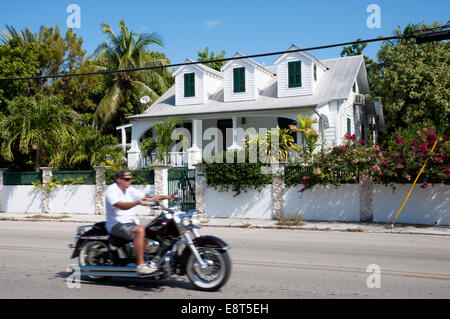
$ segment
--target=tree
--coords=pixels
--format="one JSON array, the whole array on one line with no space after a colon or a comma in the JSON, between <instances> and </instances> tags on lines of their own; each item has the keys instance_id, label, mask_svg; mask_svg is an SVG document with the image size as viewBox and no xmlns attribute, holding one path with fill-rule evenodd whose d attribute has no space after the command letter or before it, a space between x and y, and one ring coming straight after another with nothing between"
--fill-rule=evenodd
<instances>
[{"instance_id":1,"label":"tree","mask_svg":"<svg viewBox=\"0 0 450 319\"><path fill-rule=\"evenodd\" d=\"M158 34L154 33L149 34L145 33L139 34L134 32L126 27L124 21L120 19L120 34L116 35L110 26L106 23L101 24L103 33L108 37L109 41L100 44L94 54L95 58L94 62L99 70L107 70L159 66L170 64L167 59L156 58L146 49L150 45L156 45L163 48L163 43L161 38ZM100 123L100 129L103 130L105 124L112 120L123 106L132 108L132 113L143 111L138 99L143 96L149 96L153 103L159 96L153 87L156 86L163 92L167 91L167 86L161 73L163 71L149 70L144 71L116 73L106 79L106 91L104 96L97 107L96 113ZM165 72L169 72L166 68L162 68Z\"/></svg>"},{"instance_id":2,"label":"tree","mask_svg":"<svg viewBox=\"0 0 450 319\"><path fill-rule=\"evenodd\" d=\"M123 161L124 156L117 148L118 143L116 138L110 135L103 135L96 129L77 122L74 126L74 137L67 137L61 145L60 149L52 155L49 166L58 167L62 169L89 169L93 166L98 166L102 165L111 166L117 168L121 166Z\"/></svg>"},{"instance_id":3,"label":"tree","mask_svg":"<svg viewBox=\"0 0 450 319\"><path fill-rule=\"evenodd\" d=\"M19 96L8 103L7 111L8 115L1 115L0 122L1 153L4 158L9 161L14 161L13 149L16 144L20 153L25 154L29 154L31 150L35 150L36 158L35 168L38 172L40 165L40 159L44 156L48 157L58 152L59 147L66 140L73 136L73 115L70 109L66 107L54 96L46 97L29 97Z\"/></svg>"},{"instance_id":4,"label":"tree","mask_svg":"<svg viewBox=\"0 0 450 319\"><path fill-rule=\"evenodd\" d=\"M297 126L293 125L289 125L289 128L294 131L301 134L302 138L301 144L296 150L302 152L305 163L309 163L313 158L313 154L319 144L320 134L311 126L318 121L313 119L309 116L304 116L300 114L297 117L299 125Z\"/></svg>"},{"instance_id":5,"label":"tree","mask_svg":"<svg viewBox=\"0 0 450 319\"><path fill-rule=\"evenodd\" d=\"M209 52L209 47L204 47L206 48L202 51L198 51L198 53L197 53L199 57L197 61L206 61L220 59L224 59L225 57L225 50L222 50L220 54L216 55L214 51ZM218 61L220 62L215 62L207 63L203 64L214 69L218 71L220 71L222 66L227 62L224 61Z\"/></svg>"},{"instance_id":6,"label":"tree","mask_svg":"<svg viewBox=\"0 0 450 319\"><path fill-rule=\"evenodd\" d=\"M444 131L444 134L449 135L450 102L450 79L449 75L450 45L448 41L443 41L428 43L416 44L414 39L406 38L394 41L384 41L377 55L378 63L377 75L374 79L372 95L382 97L383 107L386 123L386 133L390 134L399 128L405 128L414 123L430 123L439 130ZM394 33L398 35L403 34L408 34L433 27L441 26L440 22L429 25L424 24L416 25L409 25L402 31L399 27Z\"/></svg>"},{"instance_id":7,"label":"tree","mask_svg":"<svg viewBox=\"0 0 450 319\"><path fill-rule=\"evenodd\" d=\"M36 44L32 43L21 44L20 38L15 37L6 45L0 45L0 78L29 77L35 75L39 67L39 59L38 61L39 48ZM31 90L31 84L27 81L4 81L0 81L0 112L6 108L8 102L17 96L28 94Z\"/></svg>"},{"instance_id":8,"label":"tree","mask_svg":"<svg viewBox=\"0 0 450 319\"><path fill-rule=\"evenodd\" d=\"M174 129L183 125L183 122L178 118L174 117L170 117L167 121L158 123L153 126L152 129L154 133L154 137L149 137L143 140L141 144L141 147L145 156L150 157L153 151L157 148L157 159L162 163L167 161L167 156L169 152L170 147L174 141L171 134Z\"/></svg>"}]
</instances>

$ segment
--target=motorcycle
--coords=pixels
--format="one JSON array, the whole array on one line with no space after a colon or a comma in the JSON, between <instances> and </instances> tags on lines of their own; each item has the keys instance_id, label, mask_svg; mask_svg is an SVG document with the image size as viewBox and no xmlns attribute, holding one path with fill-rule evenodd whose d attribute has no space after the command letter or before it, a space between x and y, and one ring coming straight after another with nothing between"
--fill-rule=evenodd
<instances>
[{"instance_id":1,"label":"motorcycle","mask_svg":"<svg viewBox=\"0 0 450 319\"><path fill-rule=\"evenodd\" d=\"M181 211L176 206L168 208L159 202L153 202L150 207L159 211L154 220L145 227L145 235L144 258L146 263L156 266L158 270L150 275L140 276L135 273L136 259L132 242L112 235L107 232L104 222L78 227L75 239L77 243L68 245L74 249L71 259L78 257L79 273L94 281L104 281L114 277L163 279L172 275L187 276L191 283L197 288L204 291L215 291L221 288L228 280L231 272L231 262L228 252L229 246L220 238L213 236L201 236L198 231L201 225L200 217L197 210ZM177 198L177 204L181 201Z\"/></svg>"}]
</instances>

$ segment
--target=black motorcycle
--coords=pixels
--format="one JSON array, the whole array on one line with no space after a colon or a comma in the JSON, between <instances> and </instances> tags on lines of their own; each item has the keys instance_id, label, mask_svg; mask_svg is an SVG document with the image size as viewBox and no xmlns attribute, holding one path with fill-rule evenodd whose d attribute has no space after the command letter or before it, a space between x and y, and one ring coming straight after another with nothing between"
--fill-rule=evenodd
<instances>
[{"instance_id":1,"label":"black motorcycle","mask_svg":"<svg viewBox=\"0 0 450 319\"><path fill-rule=\"evenodd\" d=\"M132 241L128 241L108 234L103 221L92 225L77 227L76 244L68 245L74 249L71 259L78 257L80 275L95 281L103 281L113 277L126 277L162 279L174 274L182 276L186 274L191 283L200 290L209 291L216 291L227 282L231 272L231 262L228 252L229 246L222 240L214 236L200 236L198 229L201 225L200 217L196 209L184 212L175 207L170 208L163 206L158 202L154 202L150 207L159 211L153 221L145 227L146 231L144 254L145 261L149 264L156 266L159 270L149 275L140 276L135 273L136 260Z\"/></svg>"}]
</instances>

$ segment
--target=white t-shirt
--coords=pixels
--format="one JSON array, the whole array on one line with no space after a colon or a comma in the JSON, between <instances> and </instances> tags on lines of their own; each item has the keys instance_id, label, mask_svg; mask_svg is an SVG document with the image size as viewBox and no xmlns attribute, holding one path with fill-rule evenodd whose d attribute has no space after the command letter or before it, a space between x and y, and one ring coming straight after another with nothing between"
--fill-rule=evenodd
<instances>
[{"instance_id":1,"label":"white t-shirt","mask_svg":"<svg viewBox=\"0 0 450 319\"><path fill-rule=\"evenodd\" d=\"M109 185L105 193L106 203L106 218L107 216L106 227L109 233L117 223L127 223L134 222L139 225L139 221L136 217L135 213L133 209L126 210L122 210L114 206L117 202L133 202L144 198L144 194L131 186L127 188L125 193L123 193L116 183Z\"/></svg>"}]
</instances>

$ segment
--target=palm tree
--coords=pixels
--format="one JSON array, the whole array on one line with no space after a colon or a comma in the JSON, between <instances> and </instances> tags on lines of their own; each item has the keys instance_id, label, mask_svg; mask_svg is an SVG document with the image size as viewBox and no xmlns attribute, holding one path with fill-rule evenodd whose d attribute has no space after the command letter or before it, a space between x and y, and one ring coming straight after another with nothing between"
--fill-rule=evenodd
<instances>
[{"instance_id":1,"label":"palm tree","mask_svg":"<svg viewBox=\"0 0 450 319\"><path fill-rule=\"evenodd\" d=\"M56 97L52 96L41 99L33 97L29 98L21 96L16 98L8 103L7 112L8 115L0 115L0 125L1 153L4 158L9 161L14 161L13 146L18 144L19 151L23 154L29 154L32 149L36 152L36 161L35 170L39 171L41 157L45 154L51 155L56 153L64 140L73 136L73 115L70 109L64 107Z\"/></svg>"},{"instance_id":2,"label":"palm tree","mask_svg":"<svg viewBox=\"0 0 450 319\"><path fill-rule=\"evenodd\" d=\"M169 64L168 60L163 58L161 59L156 58L147 50L147 46L152 45L163 47L162 39L158 34L154 33L149 34L145 33L141 34L135 33L127 28L123 20L120 20L120 34L116 35L110 26L106 23L101 23L102 31L110 41L100 44L94 53L95 58L94 62L98 70L105 70L135 68L157 66ZM101 122L101 128L116 115L121 105L126 99L129 94L134 94L136 97L149 96L153 103L159 96L151 85L153 84L165 91L167 90L163 75L160 70L145 70L143 71L116 73L113 76L112 81L108 82L106 93L98 105L96 113ZM164 68L165 72L169 71Z\"/></svg>"},{"instance_id":3,"label":"palm tree","mask_svg":"<svg viewBox=\"0 0 450 319\"><path fill-rule=\"evenodd\" d=\"M3 43L3 44L7 45L12 38L18 37L22 40L22 44L29 43L39 42L43 41L44 37L45 27L42 25L40 28L38 33L34 33L27 27L23 30L18 31L12 26L5 24L7 31L2 31L1 35L0 33L0 38Z\"/></svg>"},{"instance_id":4,"label":"palm tree","mask_svg":"<svg viewBox=\"0 0 450 319\"><path fill-rule=\"evenodd\" d=\"M145 156L150 157L153 151L157 148L157 158L161 163L168 162L167 156L169 152L170 147L174 141L172 138L172 132L177 126L179 127L183 125L183 122L178 118L174 117L170 117L167 121L155 124L152 128L154 132L154 138L150 137L143 140L141 144L141 147Z\"/></svg>"},{"instance_id":5,"label":"palm tree","mask_svg":"<svg viewBox=\"0 0 450 319\"><path fill-rule=\"evenodd\" d=\"M87 125L83 125L78 123L75 126L75 138L67 138L61 146L60 150L51 157L50 166L53 166L65 169L89 169L93 166L105 165L117 168L122 164L123 159L123 155L117 147L117 139L111 135L102 135L98 130Z\"/></svg>"},{"instance_id":6,"label":"palm tree","mask_svg":"<svg viewBox=\"0 0 450 319\"><path fill-rule=\"evenodd\" d=\"M313 158L313 153L319 144L320 134L311 126L318 121L313 119L309 116L304 116L300 114L297 117L299 125L298 127L294 125L289 125L289 128L295 132L300 133L302 137L301 146L299 146L297 150L302 151L304 155L305 162L310 162Z\"/></svg>"}]
</instances>

